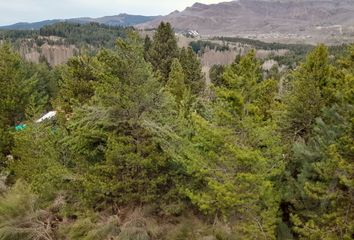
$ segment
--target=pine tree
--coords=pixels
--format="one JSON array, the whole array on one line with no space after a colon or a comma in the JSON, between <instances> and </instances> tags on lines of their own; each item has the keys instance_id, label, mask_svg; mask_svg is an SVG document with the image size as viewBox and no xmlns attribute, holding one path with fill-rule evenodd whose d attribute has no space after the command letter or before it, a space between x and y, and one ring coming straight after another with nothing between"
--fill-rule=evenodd
<instances>
[{"instance_id":1,"label":"pine tree","mask_svg":"<svg viewBox=\"0 0 354 240\"><path fill-rule=\"evenodd\" d=\"M353 149L354 129L353 121L354 117L354 95L352 90L354 85L354 75L351 67L354 61L350 56L354 51L351 51L348 58L340 61L338 65L342 67L337 75L340 77L334 87L326 84L326 88L333 87L330 92L336 97L335 101L328 102L321 112L314 125L312 133L306 144L304 143L297 143L294 147L294 158L296 162L300 163L297 178L297 185L301 192L297 199L292 202L295 209L292 214L291 219L294 226L293 230L303 239L349 239L353 236L354 216L351 210L353 200L354 184L354 168L353 161L354 153Z\"/></svg>"},{"instance_id":2,"label":"pine tree","mask_svg":"<svg viewBox=\"0 0 354 240\"><path fill-rule=\"evenodd\" d=\"M276 128L271 124L263 123L263 118L259 118L256 113L243 114L245 107L243 99L247 99L250 104L257 104L257 97L258 85L261 80L260 66L252 51L237 63L229 67L229 72L225 74L227 84L215 88L216 94L213 103L206 106L207 111L202 113L190 112L188 121L183 121L179 118L163 122L158 126L151 127L160 137L161 146L166 153L185 170L185 175L190 176L187 184L180 185L180 189L197 208L208 216L223 219L232 226L233 234L246 239L255 239L259 238L274 239L278 208L279 194L273 187L272 177L278 176L283 166L279 158L281 149L277 148L280 144L278 135L274 133ZM183 126L177 128L178 124ZM202 118L201 114L206 114Z\"/></svg>"},{"instance_id":3,"label":"pine tree","mask_svg":"<svg viewBox=\"0 0 354 240\"><path fill-rule=\"evenodd\" d=\"M353 147L353 125L350 121L354 116L353 114L354 110L353 105L347 105L345 106L333 106L332 108L324 110L324 115L317 120L313 136L309 140L308 144L299 144L294 147L295 158L303 163L298 176L297 185L301 190L301 197L294 202L295 211L293 212L291 220L294 226L294 231L304 239L350 239L353 233L354 219L353 211L351 211L353 199L354 186L353 182L354 170L354 166L351 160L354 156Z\"/></svg>"},{"instance_id":4,"label":"pine tree","mask_svg":"<svg viewBox=\"0 0 354 240\"><path fill-rule=\"evenodd\" d=\"M292 227L290 216L301 197L301 193L297 190L298 188L297 179L305 160L295 157L294 146L302 143L306 143L311 135L316 118L320 116L322 108L326 105L325 101L324 92L325 87L330 81L332 71L328 59L328 51L325 46L320 45L309 53L303 63L296 69L291 72L288 77L289 83L283 98L283 107L281 115L278 120L279 128L282 134L286 166L282 176L282 183L281 187L283 192L282 201L283 218L288 226Z\"/></svg>"},{"instance_id":5,"label":"pine tree","mask_svg":"<svg viewBox=\"0 0 354 240\"><path fill-rule=\"evenodd\" d=\"M225 67L222 65L213 65L210 69L209 74L210 80L213 85L214 83L214 86L221 86L223 83L223 77L222 77L224 70L225 72Z\"/></svg>"},{"instance_id":6,"label":"pine tree","mask_svg":"<svg viewBox=\"0 0 354 240\"><path fill-rule=\"evenodd\" d=\"M26 76L26 72L23 70L24 66L23 62L18 54L14 53L9 45L2 45L0 48L0 116L0 122L5 126L9 126L14 125L16 121L20 121L24 119L24 111L26 107L27 101L31 91L34 84L34 79L31 79L31 77Z\"/></svg>"},{"instance_id":7,"label":"pine tree","mask_svg":"<svg viewBox=\"0 0 354 240\"><path fill-rule=\"evenodd\" d=\"M179 49L170 24L161 23L153 39L140 37L138 33L125 31L124 39L118 38L114 49L102 49L94 55L75 57L54 70L45 65L26 62L6 44L0 46L0 239L103 239L107 238L140 239L237 239L352 239L354 235L354 162L354 46L349 47L349 53L340 59L329 58L327 48L321 45L314 49L300 65L289 73L264 72L253 49L243 56L238 55L231 65L213 67L211 71L212 84L208 90L208 98L204 95L205 84L200 62L190 48ZM51 101L54 97L58 113L56 118L39 124L32 121L37 115L52 108ZM53 29L67 36L72 28L61 24ZM15 131L13 126L18 120L27 123L25 130ZM66 201L63 208L50 204L58 195L62 196L58 202Z\"/></svg>"},{"instance_id":8,"label":"pine tree","mask_svg":"<svg viewBox=\"0 0 354 240\"><path fill-rule=\"evenodd\" d=\"M309 54L305 62L297 69L292 73L293 83L293 87L285 101L286 105L286 109L284 123L284 129L287 135L290 139L307 138L315 120L320 114L321 109L326 105L326 98L330 97L325 95L325 87L329 84L331 76L330 73L330 66L328 60L328 50L324 45L320 45Z\"/></svg>"},{"instance_id":9,"label":"pine tree","mask_svg":"<svg viewBox=\"0 0 354 240\"><path fill-rule=\"evenodd\" d=\"M77 159L81 159L83 165L87 166L84 170L78 169L79 173L84 171L85 178L82 183L84 187L82 194L83 200L94 206L98 204L124 204L163 202L175 197L175 183L178 179L176 175L178 169L162 151L153 135L143 124L151 118L159 117L160 113L155 114L163 99L161 85L153 75L149 64L145 63L143 47L138 36L132 36L126 41L119 40L115 51L103 50L98 54L97 59L101 67L98 73L101 81L95 86L95 93L91 101L76 110L73 115L69 127L71 133L65 142Z\"/></svg>"},{"instance_id":10,"label":"pine tree","mask_svg":"<svg viewBox=\"0 0 354 240\"><path fill-rule=\"evenodd\" d=\"M215 219L222 219L231 226L233 234L245 239L275 239L275 231L278 207L278 194L274 190L270 178L273 174L271 161L262 156L260 152L250 147L240 144L242 136L235 135L233 129L221 126L214 122L208 121L198 114L192 113L191 124L193 134L187 135L177 130L171 131L171 123L154 128L159 132L161 146L175 162L179 164L189 178L188 182L179 185L179 191L185 195L201 212ZM174 121L181 122L178 118Z\"/></svg>"},{"instance_id":11,"label":"pine tree","mask_svg":"<svg viewBox=\"0 0 354 240\"><path fill-rule=\"evenodd\" d=\"M149 61L149 53L151 49L152 43L151 39L148 34L147 36L146 34L144 41L144 59L147 61Z\"/></svg>"},{"instance_id":12,"label":"pine tree","mask_svg":"<svg viewBox=\"0 0 354 240\"><path fill-rule=\"evenodd\" d=\"M98 77L95 75L97 70L99 67L95 58L87 56L78 56L80 57L75 57L69 60L67 64L61 71L61 78L59 83L60 89L58 96L57 103L61 108L67 112L71 112L73 107L80 105L90 100L94 93L94 84L98 81Z\"/></svg>"},{"instance_id":13,"label":"pine tree","mask_svg":"<svg viewBox=\"0 0 354 240\"><path fill-rule=\"evenodd\" d=\"M256 95L255 104L259 110L258 113L261 116L265 119L269 119L273 117L273 112L277 106L278 85L279 85L277 80L273 79L266 79L259 83L256 88Z\"/></svg>"},{"instance_id":14,"label":"pine tree","mask_svg":"<svg viewBox=\"0 0 354 240\"><path fill-rule=\"evenodd\" d=\"M220 121L229 122L229 124L237 124L246 116L250 114L254 114L257 110L254 104L257 98L257 85L262 79L260 65L259 61L255 57L255 51L250 51L247 55L235 60L235 62L226 68L223 74L223 85L216 88L216 93L218 97L219 104L223 104L223 112L221 107L218 113L220 116Z\"/></svg>"},{"instance_id":15,"label":"pine tree","mask_svg":"<svg viewBox=\"0 0 354 240\"><path fill-rule=\"evenodd\" d=\"M63 146L60 141L65 137L65 131L59 127L55 127L51 122L39 124L34 123L32 124L29 123L25 131L21 131L14 134L14 144L12 152L15 161L9 162L8 168L13 173L15 178L24 180L29 183L32 191L39 195L42 201L49 201L54 199L59 191L64 188L69 181L73 176L68 168L70 160L66 159L65 157L68 152Z\"/></svg>"},{"instance_id":16,"label":"pine tree","mask_svg":"<svg viewBox=\"0 0 354 240\"><path fill-rule=\"evenodd\" d=\"M183 98L184 92L186 91L185 76L181 65L178 59L174 59L171 66L171 72L170 72L168 81L166 85L167 90L174 95L175 98L177 103L180 104L180 103Z\"/></svg>"},{"instance_id":17,"label":"pine tree","mask_svg":"<svg viewBox=\"0 0 354 240\"><path fill-rule=\"evenodd\" d=\"M185 77L185 82L187 86L191 89L192 94L200 94L205 88L205 79L202 72L202 67L200 62L197 56L192 49L193 48L188 47L190 48L182 48L180 52L179 60L181 64Z\"/></svg>"},{"instance_id":18,"label":"pine tree","mask_svg":"<svg viewBox=\"0 0 354 240\"><path fill-rule=\"evenodd\" d=\"M158 71L162 76L164 83L166 83L168 79L171 69L171 65L174 58L178 58L178 50L177 41L173 30L170 24L162 22L158 27L156 32L153 38L152 44L148 54L148 59L153 67L154 71Z\"/></svg>"},{"instance_id":19,"label":"pine tree","mask_svg":"<svg viewBox=\"0 0 354 240\"><path fill-rule=\"evenodd\" d=\"M23 61L19 55L12 50L10 45L5 44L0 46L0 129L0 159L5 155L10 154L11 147L13 143L12 141L12 137L9 133L12 127L14 127L16 123L26 120L26 111L28 112L30 105L40 111L42 111L48 104L48 99L46 91L42 89L37 72L32 70L32 65Z\"/></svg>"}]
</instances>

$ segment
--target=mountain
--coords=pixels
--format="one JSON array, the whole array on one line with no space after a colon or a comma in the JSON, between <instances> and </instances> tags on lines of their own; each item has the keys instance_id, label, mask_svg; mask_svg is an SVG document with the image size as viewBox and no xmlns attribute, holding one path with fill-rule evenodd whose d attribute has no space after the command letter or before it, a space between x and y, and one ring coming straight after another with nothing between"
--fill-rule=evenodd
<instances>
[{"instance_id":1,"label":"mountain","mask_svg":"<svg viewBox=\"0 0 354 240\"><path fill-rule=\"evenodd\" d=\"M0 29L23 30L39 29L44 26L47 25L51 25L60 22L60 20L47 20L43 21L31 23L23 22L16 23L12 25L4 26L0 26Z\"/></svg>"},{"instance_id":2,"label":"mountain","mask_svg":"<svg viewBox=\"0 0 354 240\"><path fill-rule=\"evenodd\" d=\"M149 29L157 27L161 21L170 22L177 32L187 32L191 31L207 37L215 36L238 37L256 39L269 42L281 42L314 43L323 42L329 44L352 42L354 39L354 7L353 0L236 0L238 1L225 2L209 5L200 3L196 3L182 11L175 11L166 16L146 16L122 14L97 18L80 18L48 20L32 23L18 23L8 26L0 27L0 29L39 29L45 25L49 25L63 21L77 23L82 23L95 22L112 26L134 26L143 29Z\"/></svg>"},{"instance_id":3,"label":"mountain","mask_svg":"<svg viewBox=\"0 0 354 240\"><path fill-rule=\"evenodd\" d=\"M83 18L61 19L47 20L38 22L28 23L24 22L18 23L11 25L5 26L1 26L0 29L24 30L36 30L46 25L51 25L60 22L83 23L96 22L102 24L113 26L130 26L143 23L154 20L157 17L155 16L129 15L130 14L120 14L118 15L101 17L99 18L87 18L89 17Z\"/></svg>"},{"instance_id":4,"label":"mountain","mask_svg":"<svg viewBox=\"0 0 354 240\"><path fill-rule=\"evenodd\" d=\"M144 23L150 21L154 20L158 16L150 16L134 15L124 14L120 14L118 15L101 17L99 18L78 18L70 19L67 21L72 22L83 23L96 22L102 24L113 26L130 26Z\"/></svg>"},{"instance_id":5,"label":"mountain","mask_svg":"<svg viewBox=\"0 0 354 240\"><path fill-rule=\"evenodd\" d=\"M166 16L157 18L151 21L138 25L137 28L151 28L155 27L162 21L169 22L174 26L176 30L197 30L201 35L212 36L237 36L253 38L274 40L278 38L283 40L290 39L297 39L307 41L315 41L340 38L342 40L347 38L350 39L354 37L354 7L353 0L291 0L240 0L238 1L224 2L217 4L205 5L207 4L197 3L181 12L176 11Z\"/></svg>"}]
</instances>

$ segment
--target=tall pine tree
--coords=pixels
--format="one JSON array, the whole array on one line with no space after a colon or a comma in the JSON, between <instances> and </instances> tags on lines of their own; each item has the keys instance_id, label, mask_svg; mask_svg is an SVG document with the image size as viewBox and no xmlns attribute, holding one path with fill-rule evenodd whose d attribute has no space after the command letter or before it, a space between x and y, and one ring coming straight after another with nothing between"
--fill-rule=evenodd
<instances>
[{"instance_id":1,"label":"tall pine tree","mask_svg":"<svg viewBox=\"0 0 354 240\"><path fill-rule=\"evenodd\" d=\"M288 138L295 140L298 138L302 138L306 139L308 137L316 118L320 115L321 108L325 106L327 96L325 96L325 87L329 84L331 76L330 73L330 67L328 59L328 50L324 45L320 45L309 54L305 62L301 64L299 68L294 71L292 75L293 81L292 89L285 101L286 107L286 111L284 115L284 129Z\"/></svg>"},{"instance_id":2,"label":"tall pine tree","mask_svg":"<svg viewBox=\"0 0 354 240\"><path fill-rule=\"evenodd\" d=\"M166 87L169 92L173 94L176 100L177 104L181 104L180 103L186 90L185 77L182 67L178 59L174 59L171 66L171 71L169 75L169 78Z\"/></svg>"},{"instance_id":3,"label":"tall pine tree","mask_svg":"<svg viewBox=\"0 0 354 240\"><path fill-rule=\"evenodd\" d=\"M153 39L151 46L148 53L148 59L152 65L154 70L159 72L162 76L164 82L166 83L168 79L171 69L171 65L174 58L178 58L178 50L177 41L173 30L170 24L162 22L158 27Z\"/></svg>"},{"instance_id":4,"label":"tall pine tree","mask_svg":"<svg viewBox=\"0 0 354 240\"><path fill-rule=\"evenodd\" d=\"M354 51L351 51L348 57L340 61L338 65L342 67L338 71L336 84L329 84L325 85L327 92L330 92L332 97L331 101L326 103L315 122L311 135L306 143L298 143L294 145L294 158L298 165L297 186L300 191L300 195L293 201L294 210L291 217L294 232L299 235L301 239L349 239L353 237L354 231L354 217L352 209L352 204L354 200L354 166L353 162L354 154L354 127L353 123L354 115L354 95L353 91L354 81L354 76L352 67L354 62L352 58Z\"/></svg>"},{"instance_id":5,"label":"tall pine tree","mask_svg":"<svg viewBox=\"0 0 354 240\"><path fill-rule=\"evenodd\" d=\"M188 47L190 48L182 48L180 52L179 60L183 69L183 70L185 77L185 82L187 86L191 89L191 93L194 94L200 94L205 88L205 79L202 72L202 67L200 61L197 56L192 49L193 48Z\"/></svg>"}]
</instances>

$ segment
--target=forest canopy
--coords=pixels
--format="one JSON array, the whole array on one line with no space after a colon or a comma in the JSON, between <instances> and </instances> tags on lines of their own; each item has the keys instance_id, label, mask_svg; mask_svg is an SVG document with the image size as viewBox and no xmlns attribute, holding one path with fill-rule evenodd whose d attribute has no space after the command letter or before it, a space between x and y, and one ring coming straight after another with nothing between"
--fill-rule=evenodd
<instances>
[{"instance_id":1,"label":"forest canopy","mask_svg":"<svg viewBox=\"0 0 354 240\"><path fill-rule=\"evenodd\" d=\"M39 240L58 239L174 240L189 239L201 240L252 239L352 239L354 235L354 46L349 46L343 56L331 58L328 47L317 45L293 71L266 75L254 50L236 58L232 64L215 69L215 81L207 83L198 57L192 48L180 48L170 23L161 23L153 37L142 38L134 29L127 29L99 37L96 26L68 26L63 24L39 30L42 35L62 35L71 40L99 44L100 39L114 40L115 48L102 48L96 55L77 55L64 64L53 68L45 64L35 64L24 61L9 43L0 45L0 240L35 239ZM37 119L50 110L57 111L56 117L37 124ZM83 33L92 33L90 39L81 38Z\"/></svg>"}]
</instances>

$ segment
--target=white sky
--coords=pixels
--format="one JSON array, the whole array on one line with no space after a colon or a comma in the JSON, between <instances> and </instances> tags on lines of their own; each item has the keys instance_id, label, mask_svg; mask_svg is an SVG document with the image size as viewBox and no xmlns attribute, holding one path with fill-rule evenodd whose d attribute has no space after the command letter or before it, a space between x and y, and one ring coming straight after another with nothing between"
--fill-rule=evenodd
<instances>
[{"instance_id":1,"label":"white sky","mask_svg":"<svg viewBox=\"0 0 354 240\"><path fill-rule=\"evenodd\" d=\"M6 25L18 22L32 22L50 19L62 19L78 17L98 17L123 13L147 15L165 15L175 10L182 10L198 1L199 2L208 4L220 2L224 0L0 0L0 25Z\"/></svg>"}]
</instances>

